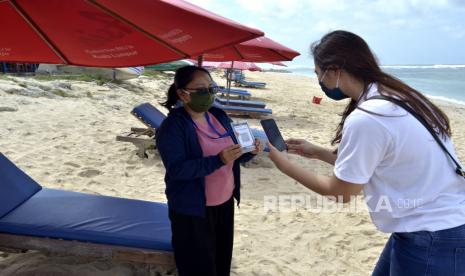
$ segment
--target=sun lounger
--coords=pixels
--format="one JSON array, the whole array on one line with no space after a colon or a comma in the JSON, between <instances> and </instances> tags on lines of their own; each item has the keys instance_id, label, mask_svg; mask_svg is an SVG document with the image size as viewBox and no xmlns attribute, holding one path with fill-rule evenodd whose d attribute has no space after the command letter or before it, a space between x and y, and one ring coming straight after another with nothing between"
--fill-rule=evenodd
<instances>
[{"instance_id":1,"label":"sun lounger","mask_svg":"<svg viewBox=\"0 0 465 276\"><path fill-rule=\"evenodd\" d=\"M235 71L233 74L231 81L234 81L236 85L241 86L253 88L264 88L266 85L266 83L262 82L253 82L247 81L245 80L245 76L239 71Z\"/></svg>"},{"instance_id":2,"label":"sun lounger","mask_svg":"<svg viewBox=\"0 0 465 276\"><path fill-rule=\"evenodd\" d=\"M259 108L248 107L238 106L222 105L216 102L214 104L215 107L223 109L226 113L235 115L239 115L248 116L253 118L257 118L265 116L268 116L272 114L272 110L271 109Z\"/></svg>"},{"instance_id":3,"label":"sun lounger","mask_svg":"<svg viewBox=\"0 0 465 276\"><path fill-rule=\"evenodd\" d=\"M171 233L167 205L161 203L80 193L54 189L43 188L0 153L0 249L6 251L18 252L33 250L95 257L115 260L148 263L170 266L174 266L174 262L171 244Z\"/></svg>"},{"instance_id":4,"label":"sun lounger","mask_svg":"<svg viewBox=\"0 0 465 276\"><path fill-rule=\"evenodd\" d=\"M264 108L266 107L266 103L258 101L239 100L223 98L221 97L217 97L215 98L216 102L217 102L222 105L239 106L249 107L258 108Z\"/></svg>"},{"instance_id":5,"label":"sun lounger","mask_svg":"<svg viewBox=\"0 0 465 276\"><path fill-rule=\"evenodd\" d=\"M260 82L250 82L243 79L238 79L240 80L235 80L236 85L245 87L254 88L264 88L266 85L266 83Z\"/></svg>"},{"instance_id":6,"label":"sun lounger","mask_svg":"<svg viewBox=\"0 0 465 276\"><path fill-rule=\"evenodd\" d=\"M148 157L146 153L147 149L151 148L155 148L155 140L156 131L161 125L161 124L166 117L165 115L151 104L149 103L145 103L135 107L130 113L134 116L147 126L147 128L131 128L130 132L122 135L118 135L116 138L117 141L129 142L134 144L138 148L137 155L142 158Z\"/></svg>"},{"instance_id":7,"label":"sun lounger","mask_svg":"<svg viewBox=\"0 0 465 276\"><path fill-rule=\"evenodd\" d=\"M221 88L220 86L219 92L223 97L228 94L234 96L238 97L243 100L247 100L251 98L251 93L246 90L240 89L233 89Z\"/></svg>"}]
</instances>

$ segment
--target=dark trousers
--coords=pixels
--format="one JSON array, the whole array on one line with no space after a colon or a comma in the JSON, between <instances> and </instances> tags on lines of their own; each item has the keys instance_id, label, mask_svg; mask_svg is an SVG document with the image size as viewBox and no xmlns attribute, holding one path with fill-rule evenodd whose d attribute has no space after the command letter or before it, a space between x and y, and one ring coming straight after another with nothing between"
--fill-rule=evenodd
<instances>
[{"instance_id":1,"label":"dark trousers","mask_svg":"<svg viewBox=\"0 0 465 276\"><path fill-rule=\"evenodd\" d=\"M172 236L172 244L174 251L176 265L180 276L228 276L230 271L233 247L234 223L234 200L232 197L226 202L217 206L206 206L206 214L205 218L181 214L170 209L169 216L171 222Z\"/></svg>"}]
</instances>

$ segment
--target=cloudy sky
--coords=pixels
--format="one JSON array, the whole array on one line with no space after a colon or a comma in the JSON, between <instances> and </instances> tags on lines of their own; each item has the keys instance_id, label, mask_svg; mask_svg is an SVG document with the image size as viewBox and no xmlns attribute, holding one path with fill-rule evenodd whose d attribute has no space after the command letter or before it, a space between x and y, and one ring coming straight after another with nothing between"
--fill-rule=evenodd
<instances>
[{"instance_id":1,"label":"cloudy sky","mask_svg":"<svg viewBox=\"0 0 465 276\"><path fill-rule=\"evenodd\" d=\"M265 32L267 36L300 52L301 56L295 59L292 65L308 65L312 67L313 63L309 55L309 45L327 32L332 30L343 29L355 32L366 40L383 65L428 64L465 64L465 0L187 0L193 3L223 16L234 20L246 25L260 29Z\"/></svg>"}]
</instances>

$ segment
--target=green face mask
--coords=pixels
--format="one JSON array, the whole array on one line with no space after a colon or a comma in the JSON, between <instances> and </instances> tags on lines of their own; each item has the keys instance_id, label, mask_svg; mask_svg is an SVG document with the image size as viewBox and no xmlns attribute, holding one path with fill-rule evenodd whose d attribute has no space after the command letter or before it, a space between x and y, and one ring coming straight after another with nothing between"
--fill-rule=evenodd
<instances>
[{"instance_id":1,"label":"green face mask","mask_svg":"<svg viewBox=\"0 0 465 276\"><path fill-rule=\"evenodd\" d=\"M214 101L214 95L209 93L189 93L190 95L191 100L187 105L194 111L199 113L208 111L212 106Z\"/></svg>"}]
</instances>

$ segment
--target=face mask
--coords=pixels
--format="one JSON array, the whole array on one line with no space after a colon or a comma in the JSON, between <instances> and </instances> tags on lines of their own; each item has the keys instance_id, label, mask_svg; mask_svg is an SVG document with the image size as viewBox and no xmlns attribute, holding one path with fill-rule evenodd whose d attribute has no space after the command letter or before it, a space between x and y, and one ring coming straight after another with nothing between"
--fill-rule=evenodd
<instances>
[{"instance_id":1,"label":"face mask","mask_svg":"<svg viewBox=\"0 0 465 276\"><path fill-rule=\"evenodd\" d=\"M327 71L327 69L323 75L323 76L319 82L320 86L322 90L326 95L328 97L332 99L337 101L349 98L349 96L345 95L339 87L339 82L340 72L338 75L336 86L335 88L331 89L328 88L324 85L323 80L326 75Z\"/></svg>"},{"instance_id":2,"label":"face mask","mask_svg":"<svg viewBox=\"0 0 465 276\"><path fill-rule=\"evenodd\" d=\"M184 92L190 95L190 102L186 105L194 111L199 113L208 111L212 106L214 101L214 94L208 93L191 93L187 91L184 90Z\"/></svg>"}]
</instances>

